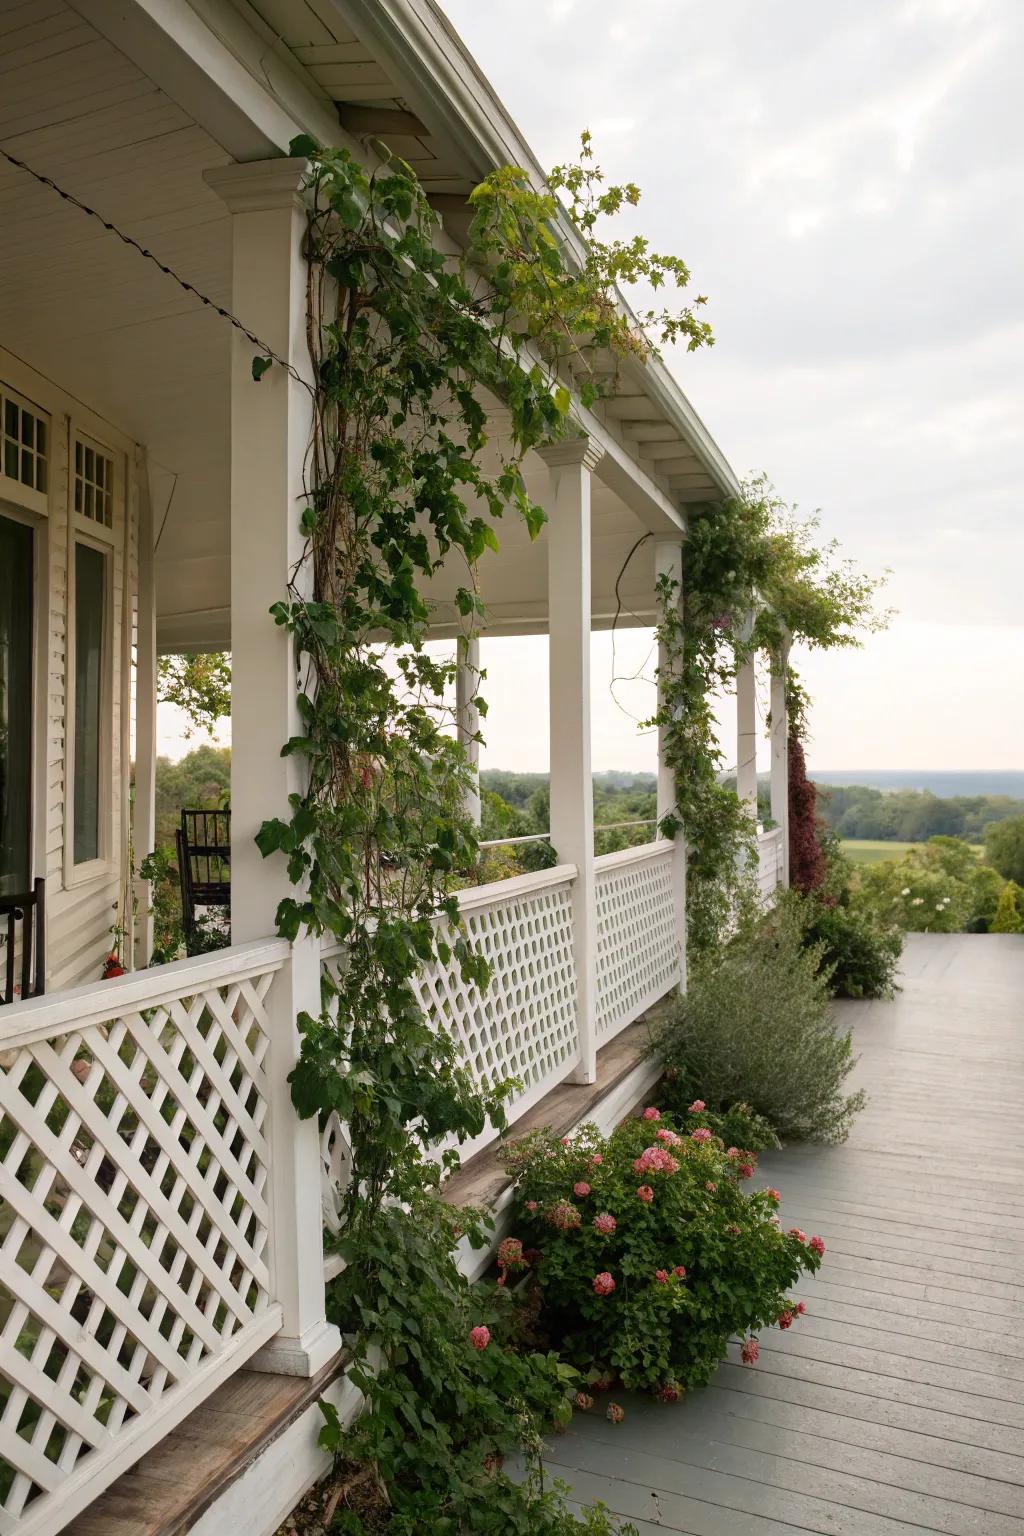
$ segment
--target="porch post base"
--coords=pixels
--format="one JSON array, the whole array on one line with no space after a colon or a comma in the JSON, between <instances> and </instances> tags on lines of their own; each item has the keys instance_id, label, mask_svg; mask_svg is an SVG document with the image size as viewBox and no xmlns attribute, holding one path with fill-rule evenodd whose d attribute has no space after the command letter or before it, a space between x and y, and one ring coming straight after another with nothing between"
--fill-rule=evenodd
<instances>
[{"instance_id":1,"label":"porch post base","mask_svg":"<svg viewBox=\"0 0 1024 1536\"><path fill-rule=\"evenodd\" d=\"M569 1074L566 1081L575 1085L593 1085L597 1080L597 1070L596 1061L583 1060Z\"/></svg>"},{"instance_id":2,"label":"porch post base","mask_svg":"<svg viewBox=\"0 0 1024 1536\"><path fill-rule=\"evenodd\" d=\"M301 1337L278 1334L259 1350L248 1363L250 1369L267 1373L307 1378L314 1376L336 1356L342 1347L341 1334L336 1326L322 1320L312 1325Z\"/></svg>"}]
</instances>

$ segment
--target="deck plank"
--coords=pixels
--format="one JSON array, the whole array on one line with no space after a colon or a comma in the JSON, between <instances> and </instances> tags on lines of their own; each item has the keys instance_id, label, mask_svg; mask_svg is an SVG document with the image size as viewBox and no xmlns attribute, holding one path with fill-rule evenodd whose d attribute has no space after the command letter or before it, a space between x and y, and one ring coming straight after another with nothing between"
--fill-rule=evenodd
<instances>
[{"instance_id":1,"label":"deck plank","mask_svg":"<svg viewBox=\"0 0 1024 1536\"><path fill-rule=\"evenodd\" d=\"M550 1466L580 1500L601 1499L645 1533L666 1531L695 1536L785 1536L796 1530L844 1536L896 1536L923 1531L955 1536L1024 1536L1024 1210L1018 1195L1024 1170L1024 936L912 936L904 950L903 990L894 1002L839 1004L838 1013L861 1055L855 1077L870 1099L844 1147L791 1147L761 1159L762 1182L783 1192L783 1222L823 1235L828 1249L820 1276L803 1278L796 1290L810 1310L794 1329L762 1334L759 1366L743 1367L734 1346L710 1387L673 1408L624 1394L625 1422L615 1427L596 1411L577 1416L570 1431L549 1444Z\"/></svg>"}]
</instances>

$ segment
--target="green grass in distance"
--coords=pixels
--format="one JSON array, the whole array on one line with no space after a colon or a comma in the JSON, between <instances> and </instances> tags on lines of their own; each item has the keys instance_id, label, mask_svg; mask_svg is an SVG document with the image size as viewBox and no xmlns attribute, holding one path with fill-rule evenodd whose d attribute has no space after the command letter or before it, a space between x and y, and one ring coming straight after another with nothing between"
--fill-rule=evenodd
<instances>
[{"instance_id":1,"label":"green grass in distance","mask_svg":"<svg viewBox=\"0 0 1024 1536\"><path fill-rule=\"evenodd\" d=\"M911 849L918 845L912 842L875 840L843 840L841 846L845 854L855 863L877 863L886 860L899 860ZM981 845L971 845L977 855L981 855L983 851Z\"/></svg>"}]
</instances>

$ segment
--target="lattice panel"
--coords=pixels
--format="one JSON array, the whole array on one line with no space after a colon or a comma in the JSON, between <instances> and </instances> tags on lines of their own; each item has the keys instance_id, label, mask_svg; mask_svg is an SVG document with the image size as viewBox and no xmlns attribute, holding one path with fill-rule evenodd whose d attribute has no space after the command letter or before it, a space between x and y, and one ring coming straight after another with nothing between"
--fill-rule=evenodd
<instances>
[{"instance_id":1,"label":"lattice panel","mask_svg":"<svg viewBox=\"0 0 1024 1536\"><path fill-rule=\"evenodd\" d=\"M443 1024L461 1044L466 1061L481 1085L489 1087L513 1077L522 1084L510 1105L561 1079L578 1053L571 885L566 882L517 893L511 880L509 893L463 914L467 937L474 949L485 956L493 971L490 985L484 993L462 981L457 964L426 967L419 981L420 1000L427 1014Z\"/></svg>"},{"instance_id":2,"label":"lattice panel","mask_svg":"<svg viewBox=\"0 0 1024 1536\"><path fill-rule=\"evenodd\" d=\"M266 1088L267 1019L264 1002L274 971L204 988L3 1054L0 1067L0 1530L57 1528L38 1520L50 1502L63 1508L61 1488L87 1458L114 1457L120 1434L143 1416L163 1416L197 1372L210 1373L218 1357L236 1353L268 1307Z\"/></svg>"},{"instance_id":3,"label":"lattice panel","mask_svg":"<svg viewBox=\"0 0 1024 1536\"><path fill-rule=\"evenodd\" d=\"M680 979L680 963L672 875L673 847L659 853L620 863L613 854L606 865L597 860L596 893L598 928L597 961L597 1029L599 1042L607 1041L633 1021Z\"/></svg>"}]
</instances>

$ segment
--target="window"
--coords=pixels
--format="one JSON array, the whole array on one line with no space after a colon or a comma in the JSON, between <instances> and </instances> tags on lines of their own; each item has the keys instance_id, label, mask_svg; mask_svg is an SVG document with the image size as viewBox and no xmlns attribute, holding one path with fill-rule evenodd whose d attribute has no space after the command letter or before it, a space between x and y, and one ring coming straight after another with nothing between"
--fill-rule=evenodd
<instances>
[{"instance_id":1,"label":"window","mask_svg":"<svg viewBox=\"0 0 1024 1536\"><path fill-rule=\"evenodd\" d=\"M48 474L49 426L47 416L11 393L5 386L0 386L0 489L13 500L22 501L44 511Z\"/></svg>"},{"instance_id":2,"label":"window","mask_svg":"<svg viewBox=\"0 0 1024 1536\"><path fill-rule=\"evenodd\" d=\"M0 515L0 896L24 893L31 887L30 847L32 762L32 674L33 530L28 525Z\"/></svg>"},{"instance_id":3,"label":"window","mask_svg":"<svg viewBox=\"0 0 1024 1536\"><path fill-rule=\"evenodd\" d=\"M96 448L79 439L75 440L74 509L77 514L108 529L113 528L114 461Z\"/></svg>"},{"instance_id":4,"label":"window","mask_svg":"<svg viewBox=\"0 0 1024 1536\"><path fill-rule=\"evenodd\" d=\"M98 859L103 855L104 756L103 725L105 705L105 661L107 653L107 555L91 545L77 540L74 547L74 731L73 758L73 861L76 866Z\"/></svg>"}]
</instances>

